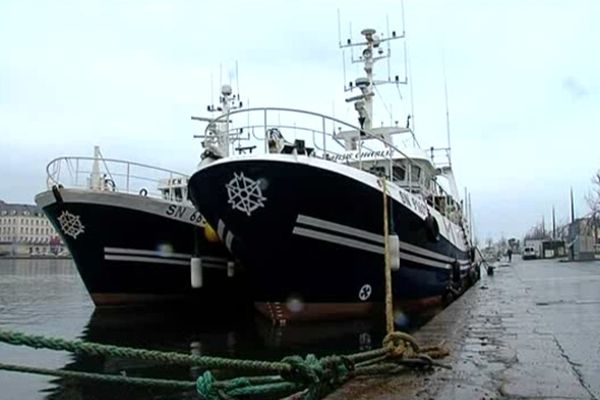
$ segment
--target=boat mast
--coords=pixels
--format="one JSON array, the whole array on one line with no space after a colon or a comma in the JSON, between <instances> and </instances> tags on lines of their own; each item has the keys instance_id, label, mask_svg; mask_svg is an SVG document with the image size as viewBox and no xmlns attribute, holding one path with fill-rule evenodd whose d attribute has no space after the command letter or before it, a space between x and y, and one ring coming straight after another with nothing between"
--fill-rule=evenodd
<instances>
[{"instance_id":1,"label":"boat mast","mask_svg":"<svg viewBox=\"0 0 600 400\"><path fill-rule=\"evenodd\" d=\"M92 170L90 176L90 189L95 190L99 190L102 188L99 164L102 156L101 157L100 146L94 146L94 152Z\"/></svg>"},{"instance_id":2,"label":"boat mast","mask_svg":"<svg viewBox=\"0 0 600 400\"><path fill-rule=\"evenodd\" d=\"M365 40L358 43L352 43L351 39L347 39L346 44L340 44L341 49L358 46L363 47L361 55L356 59L351 59L352 63L361 63L366 76L356 78L354 82L349 82L348 86L343 87L345 91L351 91L357 88L361 91L361 94L346 99L346 102L352 102L358 114L358 120L361 128L367 130L372 129L373 113L373 99L375 95L374 90L374 86L389 83L397 84L406 83L406 79L402 83L397 74L392 80L390 76L387 80L375 80L373 72L374 64L378 61L390 58L392 52L388 42L387 51L380 45L391 40L404 38L404 33L398 36L394 30L389 38L381 38L376 34L376 30L368 28L362 30L361 33Z\"/></svg>"},{"instance_id":3,"label":"boat mast","mask_svg":"<svg viewBox=\"0 0 600 400\"><path fill-rule=\"evenodd\" d=\"M194 135L195 138L204 138L203 146L214 154L213 155L220 157L225 157L229 156L232 145L230 138L230 120L229 116L232 111L240 108L244 105L240 100L239 94L233 95L232 87L228 83L221 86L221 93L218 106L212 105L207 105L207 111L212 113L219 112L221 116L225 116L222 122L214 122L215 118L199 117L192 116L190 119L209 123L208 129L209 135ZM237 75L237 62L236 64L236 77ZM239 80L237 84L239 88Z\"/></svg>"},{"instance_id":4,"label":"boat mast","mask_svg":"<svg viewBox=\"0 0 600 400\"><path fill-rule=\"evenodd\" d=\"M448 159L450 166L452 165L451 156L451 133L450 128L449 105L448 99L447 80L445 62L445 58L443 58L442 61L443 66L444 84L445 105L446 111L446 121L447 141L447 145Z\"/></svg>"}]
</instances>

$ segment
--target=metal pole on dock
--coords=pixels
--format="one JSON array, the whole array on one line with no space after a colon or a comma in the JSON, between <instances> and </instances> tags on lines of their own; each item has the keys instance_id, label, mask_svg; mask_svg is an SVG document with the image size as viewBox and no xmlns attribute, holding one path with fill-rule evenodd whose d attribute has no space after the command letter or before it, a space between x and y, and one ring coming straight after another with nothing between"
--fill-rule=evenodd
<instances>
[{"instance_id":1,"label":"metal pole on dock","mask_svg":"<svg viewBox=\"0 0 600 400\"><path fill-rule=\"evenodd\" d=\"M471 200L471 195L469 192L468 197L468 206L469 220L469 224L470 238L472 244L474 240L473 223L472 205Z\"/></svg>"}]
</instances>

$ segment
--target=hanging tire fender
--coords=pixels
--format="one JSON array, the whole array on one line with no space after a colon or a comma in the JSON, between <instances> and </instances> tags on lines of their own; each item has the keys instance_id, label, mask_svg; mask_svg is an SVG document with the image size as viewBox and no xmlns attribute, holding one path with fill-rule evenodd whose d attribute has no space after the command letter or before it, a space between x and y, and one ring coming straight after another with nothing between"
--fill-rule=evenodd
<instances>
[{"instance_id":1,"label":"hanging tire fender","mask_svg":"<svg viewBox=\"0 0 600 400\"><path fill-rule=\"evenodd\" d=\"M435 242L439 241L440 237L440 230L436 218L429 214L424 220L427 237L430 241Z\"/></svg>"}]
</instances>

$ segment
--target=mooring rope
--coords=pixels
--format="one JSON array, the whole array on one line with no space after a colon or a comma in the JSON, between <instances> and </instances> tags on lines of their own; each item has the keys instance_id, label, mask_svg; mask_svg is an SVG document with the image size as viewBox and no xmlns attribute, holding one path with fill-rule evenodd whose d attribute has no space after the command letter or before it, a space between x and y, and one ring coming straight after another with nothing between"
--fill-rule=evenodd
<instances>
[{"instance_id":1,"label":"mooring rope","mask_svg":"<svg viewBox=\"0 0 600 400\"><path fill-rule=\"evenodd\" d=\"M85 372L68 370L56 370L44 368L0 363L0 370L28 373L66 378L71 378L85 380L90 380L100 382L134 385L149 387L165 388L185 390L193 390L196 385L196 381L185 381L151 378L129 377L127 376Z\"/></svg>"},{"instance_id":2,"label":"mooring rope","mask_svg":"<svg viewBox=\"0 0 600 400\"><path fill-rule=\"evenodd\" d=\"M178 353L125 347L75 340L68 340L37 335L32 335L0 329L0 341L14 345L22 345L34 348L41 348L67 351L77 354L102 355L107 356L154 361L168 364L191 365L207 369L225 369L248 370L266 373L282 373L289 372L290 367L287 363L263 361L230 359L218 357L200 356Z\"/></svg>"},{"instance_id":3,"label":"mooring rope","mask_svg":"<svg viewBox=\"0 0 600 400\"><path fill-rule=\"evenodd\" d=\"M390 249L389 246L388 208L387 203L388 203L387 186L385 177L381 177L381 181L383 197L383 220L384 240L385 278L385 302L386 324L386 333L390 334L394 332L393 301L392 294L391 271Z\"/></svg>"},{"instance_id":4,"label":"mooring rope","mask_svg":"<svg viewBox=\"0 0 600 400\"><path fill-rule=\"evenodd\" d=\"M113 375L61 370L56 371L42 368L4 364L0 364L0 369L5 370L116 383L142 385L183 390L196 388L197 393L204 399L212 400L251 396L256 397L288 396L297 393L302 399L313 400L321 398L351 378L358 376L397 373L408 368L431 368L435 366L444 366L432 360L447 355L447 351L437 346L424 348L419 346L413 337L405 333L395 332L386 336L382 348L348 355L334 355L318 358L310 353L304 358L297 356L288 356L277 362L232 359L206 356L195 356L178 353L115 346L77 340L69 340L27 334L0 329L0 342L40 349L65 350L78 354L100 355L112 357L140 359L172 364L194 365L207 370L195 382L129 377ZM232 378L227 380L217 380L209 369L245 371L264 375Z\"/></svg>"}]
</instances>

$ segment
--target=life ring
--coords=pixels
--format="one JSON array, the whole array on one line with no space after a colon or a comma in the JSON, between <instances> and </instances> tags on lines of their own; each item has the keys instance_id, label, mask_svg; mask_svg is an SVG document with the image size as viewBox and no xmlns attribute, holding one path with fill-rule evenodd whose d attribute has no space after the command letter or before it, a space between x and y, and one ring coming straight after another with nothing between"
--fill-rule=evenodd
<instances>
[{"instance_id":1,"label":"life ring","mask_svg":"<svg viewBox=\"0 0 600 400\"><path fill-rule=\"evenodd\" d=\"M148 193L147 189L143 188L139 191L139 195L144 196L142 197L146 197Z\"/></svg>"},{"instance_id":2,"label":"life ring","mask_svg":"<svg viewBox=\"0 0 600 400\"><path fill-rule=\"evenodd\" d=\"M439 225L438 224L436 218L431 215L427 215L427 216L424 221L425 224L427 237L430 241L435 242L439 241L440 235Z\"/></svg>"}]
</instances>

